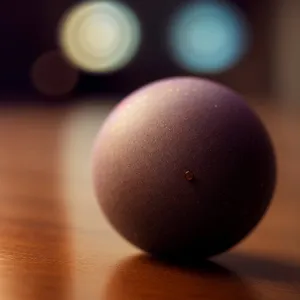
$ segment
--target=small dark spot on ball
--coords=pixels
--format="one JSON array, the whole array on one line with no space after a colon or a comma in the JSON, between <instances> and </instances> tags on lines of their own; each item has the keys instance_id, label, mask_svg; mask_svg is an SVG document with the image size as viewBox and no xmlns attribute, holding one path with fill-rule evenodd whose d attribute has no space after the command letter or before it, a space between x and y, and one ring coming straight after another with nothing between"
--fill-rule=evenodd
<instances>
[{"instance_id":1,"label":"small dark spot on ball","mask_svg":"<svg viewBox=\"0 0 300 300\"><path fill-rule=\"evenodd\" d=\"M191 171L187 171L186 170L185 175L186 180L191 181L193 181L194 177L194 175Z\"/></svg>"}]
</instances>

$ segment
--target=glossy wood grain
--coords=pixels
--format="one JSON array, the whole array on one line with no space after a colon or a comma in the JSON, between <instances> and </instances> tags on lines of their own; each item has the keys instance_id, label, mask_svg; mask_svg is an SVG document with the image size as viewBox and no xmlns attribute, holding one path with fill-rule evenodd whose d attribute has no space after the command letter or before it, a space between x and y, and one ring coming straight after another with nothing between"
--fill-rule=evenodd
<instances>
[{"instance_id":1,"label":"glossy wood grain","mask_svg":"<svg viewBox=\"0 0 300 300\"><path fill-rule=\"evenodd\" d=\"M142 299L153 300L200 299L285 300L300 299L300 138L300 122L296 113L289 113L278 107L254 106L269 130L275 145L279 169L278 183L274 200L266 216L254 232L235 248L205 263L196 262L191 266L176 266L157 261L141 253L118 236L108 224L97 205L91 185L90 168L90 150L97 130L115 102L102 102L102 104L83 104L65 108L20 107L0 109L0 299L48 299L129 300Z\"/></svg>"}]
</instances>

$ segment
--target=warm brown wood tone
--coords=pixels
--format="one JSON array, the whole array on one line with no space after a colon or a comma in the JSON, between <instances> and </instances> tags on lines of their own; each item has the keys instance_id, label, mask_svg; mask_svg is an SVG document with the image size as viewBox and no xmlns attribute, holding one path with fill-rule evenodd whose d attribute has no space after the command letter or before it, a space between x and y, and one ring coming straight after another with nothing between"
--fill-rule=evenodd
<instances>
[{"instance_id":1,"label":"warm brown wood tone","mask_svg":"<svg viewBox=\"0 0 300 300\"><path fill-rule=\"evenodd\" d=\"M89 154L94 136L112 104L92 105L87 104L66 109L32 108L1 109L0 114L0 299L9 300L66 299L111 300L160 299L167 300L200 299L285 300L300 299L300 157L300 122L297 117L278 108L255 106L271 133L276 148L279 169L278 184L274 200L265 218L252 234L233 250L213 259L213 263L197 264L192 267L176 267L152 260L129 245L112 230L98 208L91 186L89 168Z\"/></svg>"},{"instance_id":2,"label":"warm brown wood tone","mask_svg":"<svg viewBox=\"0 0 300 300\"><path fill-rule=\"evenodd\" d=\"M57 135L64 112L28 109L2 109L0 115L0 256L0 299L66 299L70 293L70 268L68 264L70 249L69 237L66 230L65 209L59 193L59 180L56 174L59 167L57 160L57 154L58 142Z\"/></svg>"}]
</instances>

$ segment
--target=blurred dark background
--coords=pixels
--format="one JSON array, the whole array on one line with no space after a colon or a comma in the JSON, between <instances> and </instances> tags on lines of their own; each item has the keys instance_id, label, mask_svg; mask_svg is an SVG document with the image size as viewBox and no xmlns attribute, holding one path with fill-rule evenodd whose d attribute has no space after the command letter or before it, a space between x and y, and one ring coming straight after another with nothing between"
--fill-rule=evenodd
<instances>
[{"instance_id":1,"label":"blurred dark background","mask_svg":"<svg viewBox=\"0 0 300 300\"><path fill-rule=\"evenodd\" d=\"M0 48L0 89L2 95L14 94L20 96L24 95L47 96L52 101L57 97L71 100L75 96L99 93L124 95L144 84L164 77L182 75L192 75L208 77L221 82L248 96L257 97L266 101L270 99L283 99L287 102L296 102L300 95L299 87L300 47L300 1L292 0L283 1L278 0L274 1L269 0L201 1L166 0L162 1L134 0L125 0L121 2L135 14L140 24L141 40L129 62L109 72L100 69L90 71L71 60L67 56L59 39L60 30L67 15L72 13L76 5L86 5L89 1L52 0L32 1L5 1L0 12L2 42ZM248 42L243 53L225 68L215 69L211 72L207 69L192 69L186 68L172 57L168 36L171 19L190 3L196 3L200 8L203 3L219 8L231 7L233 12L238 10L238 15L247 25L247 31L240 32ZM198 59L206 59L196 55L202 44L216 43L218 35L212 30L208 41L202 39L194 50L186 49L186 57L193 55ZM101 37L94 33L94 38L104 43L111 32L104 29ZM206 23L192 23L195 17L191 16L190 30ZM231 26L227 28L225 22L222 30L230 37ZM182 43L185 44L189 31L182 33ZM229 46L225 43L223 48L218 49L221 55ZM78 24L78 30L73 35L79 34L82 26ZM219 19L212 16L218 26ZM90 52L95 61L98 56ZM210 21L208 31L214 26ZM103 1L94 1L93 4L103 3ZM241 25L235 23L238 29L242 29ZM113 5L116 1L105 1ZM82 35L88 34L88 28ZM238 40L236 47L241 47Z\"/></svg>"}]
</instances>

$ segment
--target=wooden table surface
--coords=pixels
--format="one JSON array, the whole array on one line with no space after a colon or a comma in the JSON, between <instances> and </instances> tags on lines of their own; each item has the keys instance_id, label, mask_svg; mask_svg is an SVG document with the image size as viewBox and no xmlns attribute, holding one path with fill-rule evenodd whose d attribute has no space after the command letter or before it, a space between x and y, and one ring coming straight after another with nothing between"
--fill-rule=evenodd
<instances>
[{"instance_id":1,"label":"wooden table surface","mask_svg":"<svg viewBox=\"0 0 300 300\"><path fill-rule=\"evenodd\" d=\"M276 149L279 171L277 188L272 205L260 225L241 243L229 252L214 258L206 265L186 268L167 265L149 258L120 238L106 222L96 202L91 185L90 170L90 149L97 130L114 103L104 102L100 104L79 104L69 107L29 107L1 108L0 113L0 299L61 300L69 299L98 300L133 300L137 299L156 300L213 299L260 300L300 300L300 122L297 114L289 114L278 108L261 106L254 107L270 131Z\"/></svg>"}]
</instances>

